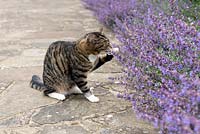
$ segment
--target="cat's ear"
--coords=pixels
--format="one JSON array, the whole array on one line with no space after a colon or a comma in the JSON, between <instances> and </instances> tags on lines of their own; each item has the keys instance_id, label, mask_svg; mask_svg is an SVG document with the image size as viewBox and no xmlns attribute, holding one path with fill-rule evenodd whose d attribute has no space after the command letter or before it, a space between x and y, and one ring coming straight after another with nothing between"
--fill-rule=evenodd
<instances>
[{"instance_id":1,"label":"cat's ear","mask_svg":"<svg viewBox=\"0 0 200 134\"><path fill-rule=\"evenodd\" d=\"M97 37L93 34L88 34L86 38L86 40L88 43L92 43L95 39Z\"/></svg>"},{"instance_id":2,"label":"cat's ear","mask_svg":"<svg viewBox=\"0 0 200 134\"><path fill-rule=\"evenodd\" d=\"M101 27L99 31L102 35L103 33L103 27Z\"/></svg>"}]
</instances>

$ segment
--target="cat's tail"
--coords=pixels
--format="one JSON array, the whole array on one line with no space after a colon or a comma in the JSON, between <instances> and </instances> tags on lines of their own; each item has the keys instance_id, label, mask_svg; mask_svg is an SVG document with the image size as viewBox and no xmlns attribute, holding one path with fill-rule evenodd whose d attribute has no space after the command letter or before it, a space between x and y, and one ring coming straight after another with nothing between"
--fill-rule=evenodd
<instances>
[{"instance_id":1,"label":"cat's tail","mask_svg":"<svg viewBox=\"0 0 200 134\"><path fill-rule=\"evenodd\" d=\"M44 91L46 88L43 83L39 76L35 75L34 76L33 74L32 79L30 82L30 87L40 91Z\"/></svg>"}]
</instances>

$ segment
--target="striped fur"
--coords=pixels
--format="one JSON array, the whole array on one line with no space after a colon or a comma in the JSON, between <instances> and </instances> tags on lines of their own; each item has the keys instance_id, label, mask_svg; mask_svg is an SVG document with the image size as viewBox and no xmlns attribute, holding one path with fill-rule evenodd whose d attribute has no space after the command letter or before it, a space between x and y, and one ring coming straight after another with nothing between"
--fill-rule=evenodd
<instances>
[{"instance_id":1,"label":"striped fur","mask_svg":"<svg viewBox=\"0 0 200 134\"><path fill-rule=\"evenodd\" d=\"M45 95L50 95L54 97L60 95L56 94L50 94L55 92L61 94L68 95L74 87L78 87L81 91L81 92L86 93L90 92L90 88L87 85L87 77L88 73L95 70L105 63L111 60L114 56L107 54L103 56L98 56L95 62L91 62L88 57L92 54L94 55L98 55L102 52L105 52L111 49L110 43L107 37L100 32L93 32L87 34L76 42L57 41L51 44L47 50L44 62L43 71L43 82L37 75L33 75L30 83L31 87L44 92ZM89 98L95 98L94 97ZM86 97L87 99L87 94Z\"/></svg>"}]
</instances>

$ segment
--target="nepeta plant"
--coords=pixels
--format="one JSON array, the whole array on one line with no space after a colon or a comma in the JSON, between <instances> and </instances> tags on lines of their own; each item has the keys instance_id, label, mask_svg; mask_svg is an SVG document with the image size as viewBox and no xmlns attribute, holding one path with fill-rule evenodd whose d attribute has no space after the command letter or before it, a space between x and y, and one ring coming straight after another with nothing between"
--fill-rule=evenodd
<instances>
[{"instance_id":1,"label":"nepeta plant","mask_svg":"<svg viewBox=\"0 0 200 134\"><path fill-rule=\"evenodd\" d=\"M156 127L159 127L162 133L175 133L180 134L191 133L200 134L200 34L195 27L188 24L184 21L183 17L180 13L178 7L174 6L174 0L169 1L139 0L82 0L87 4L86 6L95 12L100 21L113 30L118 38L123 44L120 49L122 51L116 56L119 62L124 66L123 75L120 79L122 84L126 85L127 89L124 94L118 96L131 101L134 109L138 116L153 122ZM171 5L171 10L167 7Z\"/></svg>"}]
</instances>

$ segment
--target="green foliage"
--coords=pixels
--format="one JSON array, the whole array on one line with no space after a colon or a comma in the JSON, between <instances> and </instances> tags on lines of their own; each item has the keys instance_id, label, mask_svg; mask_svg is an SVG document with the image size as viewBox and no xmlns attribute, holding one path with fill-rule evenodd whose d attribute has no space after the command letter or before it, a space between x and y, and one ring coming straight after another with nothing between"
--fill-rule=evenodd
<instances>
[{"instance_id":1,"label":"green foliage","mask_svg":"<svg viewBox=\"0 0 200 134\"><path fill-rule=\"evenodd\" d=\"M185 4L186 2L188 6L188 8L183 8L181 11L184 16L185 16L186 20L186 22L191 23L195 22L200 21L200 0L193 0L187 1L189 0L184 0ZM195 25L198 31L199 29L200 31L200 27L199 25Z\"/></svg>"}]
</instances>

